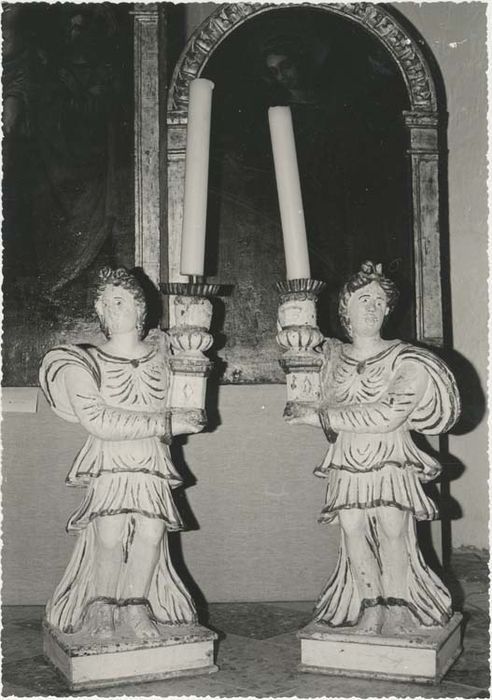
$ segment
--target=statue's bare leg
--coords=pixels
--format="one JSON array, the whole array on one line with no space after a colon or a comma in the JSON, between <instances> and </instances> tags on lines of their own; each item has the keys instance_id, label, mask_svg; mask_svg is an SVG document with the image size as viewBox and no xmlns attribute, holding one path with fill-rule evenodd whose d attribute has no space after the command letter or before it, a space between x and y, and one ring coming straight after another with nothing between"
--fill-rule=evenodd
<instances>
[{"instance_id":1,"label":"statue's bare leg","mask_svg":"<svg viewBox=\"0 0 492 700\"><path fill-rule=\"evenodd\" d=\"M114 632L114 616L115 604L104 599L115 600L118 581L121 574L122 556L122 550L121 543L126 519L124 515L100 516L94 522L96 536L95 553L95 590L97 599L90 607L87 618L88 629L96 636L107 638L112 636Z\"/></svg>"},{"instance_id":2,"label":"statue's bare leg","mask_svg":"<svg viewBox=\"0 0 492 700\"><path fill-rule=\"evenodd\" d=\"M409 597L408 584L409 562L409 556L406 538L411 514L407 511L400 510L395 507L382 507L377 509L377 515L380 526L380 536L382 549L383 569L382 581L384 598L392 598L395 602L402 601L407 602ZM384 632L390 634L404 634L409 632L417 626L416 620L406 605L390 605L385 612Z\"/></svg>"},{"instance_id":3,"label":"statue's bare leg","mask_svg":"<svg viewBox=\"0 0 492 700\"><path fill-rule=\"evenodd\" d=\"M139 603L123 605L120 612L122 623L130 626L137 636L147 638L154 638L159 636L158 629L149 616L150 609L145 602L148 597L150 583L160 555L161 541L164 535L165 527L163 521L134 514L133 519L134 529L131 543L128 547L127 560L124 565L124 579L122 583L121 598L129 600L139 600Z\"/></svg>"},{"instance_id":4,"label":"statue's bare leg","mask_svg":"<svg viewBox=\"0 0 492 700\"><path fill-rule=\"evenodd\" d=\"M340 524L344 534L350 564L359 592L361 600L374 601L382 596L381 573L377 558L378 554L371 547L367 538L367 525L368 511L360 509L348 509L339 511ZM363 611L362 618L356 628L362 632L379 633L382 623L382 612L381 605L368 605Z\"/></svg>"}]
</instances>

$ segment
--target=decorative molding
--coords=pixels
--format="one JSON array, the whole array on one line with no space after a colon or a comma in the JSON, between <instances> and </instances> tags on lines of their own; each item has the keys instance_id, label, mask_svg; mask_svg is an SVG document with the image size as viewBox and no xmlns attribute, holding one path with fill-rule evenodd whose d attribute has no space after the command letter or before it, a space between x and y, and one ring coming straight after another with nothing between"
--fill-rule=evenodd
<instances>
[{"instance_id":1,"label":"decorative molding","mask_svg":"<svg viewBox=\"0 0 492 700\"><path fill-rule=\"evenodd\" d=\"M159 63L158 32L158 11L156 2L149 4L137 4L133 12L134 20L134 77L135 111L134 115L135 147L135 265L142 268L154 283L160 282L160 202L159 179Z\"/></svg>"},{"instance_id":2,"label":"decorative molding","mask_svg":"<svg viewBox=\"0 0 492 700\"><path fill-rule=\"evenodd\" d=\"M296 7L303 7L326 11L343 16L355 22L374 35L384 44L397 63L407 86L412 111L435 112L437 108L437 101L434 83L428 66L417 43L388 11L383 6L370 3L336 3L330 4L298 3ZM176 67L169 92L168 114L173 124L182 115L186 119L190 81L199 76L210 56L220 43L233 31L251 17L273 10L287 9L293 5L265 3L236 3L220 7L197 29L188 42Z\"/></svg>"},{"instance_id":3,"label":"decorative molding","mask_svg":"<svg viewBox=\"0 0 492 700\"><path fill-rule=\"evenodd\" d=\"M438 128L441 116L437 112L431 113L420 111L415 112L405 111L403 113L405 124L410 128Z\"/></svg>"},{"instance_id":4,"label":"decorative molding","mask_svg":"<svg viewBox=\"0 0 492 700\"><path fill-rule=\"evenodd\" d=\"M189 82L199 76L203 67L212 53L223 40L235 29L250 17L278 6L258 3L236 3L228 5L220 5L194 33L188 42L175 69L171 83L168 101L168 114L176 119L176 114L187 115L189 92Z\"/></svg>"},{"instance_id":5,"label":"decorative molding","mask_svg":"<svg viewBox=\"0 0 492 700\"><path fill-rule=\"evenodd\" d=\"M438 108L434 83L428 66L417 43L387 10L383 6L369 3L338 3L333 6L335 12L351 17L377 37L388 49L395 59L406 82L412 110L434 111ZM332 6L323 6L328 9Z\"/></svg>"}]
</instances>

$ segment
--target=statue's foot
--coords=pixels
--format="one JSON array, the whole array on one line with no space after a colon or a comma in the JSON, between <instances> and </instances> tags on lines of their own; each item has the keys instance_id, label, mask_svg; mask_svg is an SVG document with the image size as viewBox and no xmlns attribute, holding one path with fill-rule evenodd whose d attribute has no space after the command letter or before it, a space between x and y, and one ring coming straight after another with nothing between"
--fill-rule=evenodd
<instances>
[{"instance_id":1,"label":"statue's foot","mask_svg":"<svg viewBox=\"0 0 492 700\"><path fill-rule=\"evenodd\" d=\"M90 606L87 612L86 619L83 627L84 631L89 632L94 636L104 640L113 637L115 631L114 620L114 604L108 603L104 601L95 601Z\"/></svg>"},{"instance_id":2,"label":"statue's foot","mask_svg":"<svg viewBox=\"0 0 492 700\"><path fill-rule=\"evenodd\" d=\"M384 620L382 629L382 633L391 636L403 636L408 635L415 631L419 626L417 619L412 614L406 606L402 605L389 606L385 611Z\"/></svg>"},{"instance_id":3,"label":"statue's foot","mask_svg":"<svg viewBox=\"0 0 492 700\"><path fill-rule=\"evenodd\" d=\"M120 614L120 622L131 629L137 637L144 639L155 639L161 637L157 627L150 617L148 608L146 604L130 604L121 607Z\"/></svg>"},{"instance_id":4,"label":"statue's foot","mask_svg":"<svg viewBox=\"0 0 492 700\"><path fill-rule=\"evenodd\" d=\"M365 634L380 634L383 621L383 611L380 605L374 605L376 606L369 607L364 610L361 620L355 628L357 632Z\"/></svg>"}]
</instances>

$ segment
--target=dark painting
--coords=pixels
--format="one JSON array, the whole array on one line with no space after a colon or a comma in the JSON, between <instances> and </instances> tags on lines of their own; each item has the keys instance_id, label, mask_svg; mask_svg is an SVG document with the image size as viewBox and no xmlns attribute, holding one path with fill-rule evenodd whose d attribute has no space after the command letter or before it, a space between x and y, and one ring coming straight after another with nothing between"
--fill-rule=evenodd
<instances>
[{"instance_id":1,"label":"dark painting","mask_svg":"<svg viewBox=\"0 0 492 700\"><path fill-rule=\"evenodd\" d=\"M325 334L342 336L337 317L337 294L345 279L367 259L382 263L384 269L402 289L402 304L386 334L410 339L414 337L413 274L410 167L407 158L408 138L402 114L409 104L404 82L393 59L375 38L346 19L318 9L292 8L269 11L246 22L217 46L201 75L214 81L207 253L207 272L220 282L235 284L234 294L225 300L224 331L226 343L220 354L225 362L224 382L278 382L284 379L276 361L280 351L275 342L278 297L272 285L286 277L280 219L268 122L268 106L289 105L292 111L308 241L312 277L328 284L318 303L320 326Z\"/></svg>"},{"instance_id":2,"label":"dark painting","mask_svg":"<svg viewBox=\"0 0 492 700\"><path fill-rule=\"evenodd\" d=\"M4 302L3 385L35 385L41 356L53 343L85 341L97 331L90 290L98 269L104 264L133 266L133 86L131 5L106 3L80 4L5 4L2 17L4 124L3 155L3 296Z\"/></svg>"}]
</instances>

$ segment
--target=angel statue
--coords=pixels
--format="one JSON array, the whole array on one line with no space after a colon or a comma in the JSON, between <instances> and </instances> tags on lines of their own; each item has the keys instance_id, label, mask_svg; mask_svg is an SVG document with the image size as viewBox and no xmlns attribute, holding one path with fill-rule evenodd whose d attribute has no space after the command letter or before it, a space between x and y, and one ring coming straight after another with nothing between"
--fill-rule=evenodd
<instances>
[{"instance_id":1,"label":"angel statue","mask_svg":"<svg viewBox=\"0 0 492 700\"><path fill-rule=\"evenodd\" d=\"M144 293L136 278L126 270L104 268L96 292L95 306L106 341L98 346L61 345L50 350L44 358L40 371L40 384L51 407L58 416L70 422L81 424L89 434L67 477L68 485L86 487L84 499L68 522L67 529L77 533L77 540L70 562L46 609L47 623L63 633L86 632L103 639L120 632L151 639L159 636L157 623L191 623L196 621L196 611L190 596L171 564L167 540L168 532L182 529L183 524L170 492L182 481L171 460L169 446L176 429L167 406L170 380L169 361L160 345L143 341L146 312ZM199 416L190 415L187 432L199 432L203 427Z\"/></svg>"},{"instance_id":2,"label":"angel statue","mask_svg":"<svg viewBox=\"0 0 492 700\"><path fill-rule=\"evenodd\" d=\"M458 418L460 407L459 397L454 378L445 364L429 351L400 340L386 340L381 337L381 327L395 306L398 294L395 284L383 275L381 266L365 261L360 271L348 280L339 296L339 315L350 344L329 338L324 345L324 358L320 376L321 399L318 405L288 404L286 419L290 422L321 426L329 443L328 453L314 474L327 480L326 502L320 517L320 522L341 524L341 538L338 562L316 605L313 621L334 628L348 627L363 633L393 635L406 634L421 628L444 626L451 617L451 599L446 587L424 561L416 540L416 521L436 519L437 508L421 485L435 479L441 471L441 464L414 445L410 431L434 435L448 431Z\"/></svg>"}]
</instances>

